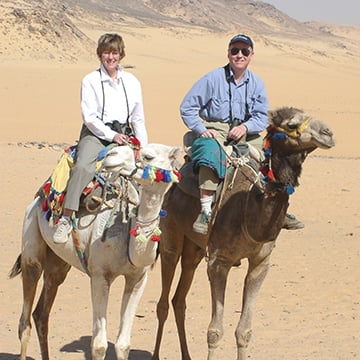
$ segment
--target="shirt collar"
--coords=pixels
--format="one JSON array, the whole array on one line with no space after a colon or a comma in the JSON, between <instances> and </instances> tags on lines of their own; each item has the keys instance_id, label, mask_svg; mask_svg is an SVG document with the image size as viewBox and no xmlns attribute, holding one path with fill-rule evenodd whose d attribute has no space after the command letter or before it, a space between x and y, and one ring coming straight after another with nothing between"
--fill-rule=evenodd
<instances>
[{"instance_id":1,"label":"shirt collar","mask_svg":"<svg viewBox=\"0 0 360 360\"><path fill-rule=\"evenodd\" d=\"M103 81L110 81L111 79L106 70L103 64L101 62L100 67L101 74L102 80ZM123 68L119 65L118 64L118 68L116 80L119 81L122 76L122 70Z\"/></svg>"},{"instance_id":2,"label":"shirt collar","mask_svg":"<svg viewBox=\"0 0 360 360\"><path fill-rule=\"evenodd\" d=\"M250 73L248 69L246 69L243 77L238 85L238 86L244 83L249 81ZM229 69L230 67L230 74L232 82L233 82L234 78L234 75L232 70L230 66Z\"/></svg>"}]
</instances>

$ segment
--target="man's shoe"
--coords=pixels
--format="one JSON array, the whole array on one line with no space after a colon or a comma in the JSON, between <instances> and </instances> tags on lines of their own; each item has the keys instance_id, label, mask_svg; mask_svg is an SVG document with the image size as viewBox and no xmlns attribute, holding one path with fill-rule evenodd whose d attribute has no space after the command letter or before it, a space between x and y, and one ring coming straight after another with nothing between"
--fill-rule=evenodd
<instances>
[{"instance_id":1,"label":"man's shoe","mask_svg":"<svg viewBox=\"0 0 360 360\"><path fill-rule=\"evenodd\" d=\"M193 225L193 231L200 234L206 235L208 232L208 225L210 222L211 217L211 213L205 214L207 213L201 212L198 216L196 220Z\"/></svg>"},{"instance_id":2,"label":"man's shoe","mask_svg":"<svg viewBox=\"0 0 360 360\"><path fill-rule=\"evenodd\" d=\"M283 227L284 229L291 230L295 230L304 228L305 225L293 215L287 213L285 216Z\"/></svg>"},{"instance_id":3,"label":"man's shoe","mask_svg":"<svg viewBox=\"0 0 360 360\"><path fill-rule=\"evenodd\" d=\"M72 230L72 225L71 220L69 220L65 218L61 218L56 226L56 230L54 234L53 239L54 242L59 244L66 243Z\"/></svg>"}]
</instances>

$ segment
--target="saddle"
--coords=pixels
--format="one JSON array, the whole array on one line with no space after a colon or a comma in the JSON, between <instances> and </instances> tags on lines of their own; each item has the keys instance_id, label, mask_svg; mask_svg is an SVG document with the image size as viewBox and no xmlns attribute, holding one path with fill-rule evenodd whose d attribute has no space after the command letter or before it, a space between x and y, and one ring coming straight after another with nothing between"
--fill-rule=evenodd
<instances>
[{"instance_id":1,"label":"saddle","mask_svg":"<svg viewBox=\"0 0 360 360\"><path fill-rule=\"evenodd\" d=\"M200 200L200 194L198 178L198 174L195 173L193 169L193 164L189 156L187 154L185 163L179 171L181 175L181 179L177 186L185 193ZM245 161L240 162L241 156L236 156L237 154L233 152L234 157L232 157L233 161L239 160L238 165L242 170L246 172L250 169L250 173L257 174L260 178L261 174L259 168L259 163L250 157L245 157ZM233 165L229 164L226 171L226 175L224 180L219 182L214 198L214 203L216 204L220 198L225 184L226 188L232 180L234 173L235 169Z\"/></svg>"},{"instance_id":2,"label":"saddle","mask_svg":"<svg viewBox=\"0 0 360 360\"><path fill-rule=\"evenodd\" d=\"M66 189L71 170L75 164L76 158L76 145L70 147L65 150L53 172L37 192L35 196L39 196L42 201L42 210L46 213L46 217L50 225L56 225L63 212L63 206L66 193ZM103 161L107 153L114 145L109 145L100 153L96 165L96 173L93 179L83 191L80 200L80 207L91 213L99 211L103 204L110 208L113 208L113 200L121 195L122 189L128 188L124 182L128 179L111 179L111 173L102 170Z\"/></svg>"}]
</instances>

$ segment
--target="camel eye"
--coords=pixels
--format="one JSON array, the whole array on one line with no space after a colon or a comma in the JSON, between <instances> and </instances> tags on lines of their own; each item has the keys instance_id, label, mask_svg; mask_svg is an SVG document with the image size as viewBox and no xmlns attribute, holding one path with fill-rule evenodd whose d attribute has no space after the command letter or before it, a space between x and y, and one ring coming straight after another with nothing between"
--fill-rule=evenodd
<instances>
[{"instance_id":1,"label":"camel eye","mask_svg":"<svg viewBox=\"0 0 360 360\"><path fill-rule=\"evenodd\" d=\"M149 162L153 160L155 157L150 155L144 155L143 158L145 161L149 161Z\"/></svg>"},{"instance_id":2,"label":"camel eye","mask_svg":"<svg viewBox=\"0 0 360 360\"><path fill-rule=\"evenodd\" d=\"M287 126L290 130L294 130L297 129L298 125L299 124L294 124L288 123Z\"/></svg>"}]
</instances>

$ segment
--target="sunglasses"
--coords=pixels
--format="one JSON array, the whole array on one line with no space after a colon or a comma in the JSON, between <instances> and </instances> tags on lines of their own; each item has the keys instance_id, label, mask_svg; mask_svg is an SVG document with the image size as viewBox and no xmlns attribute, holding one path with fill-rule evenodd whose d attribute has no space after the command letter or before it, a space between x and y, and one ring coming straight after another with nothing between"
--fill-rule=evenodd
<instances>
[{"instance_id":1,"label":"sunglasses","mask_svg":"<svg viewBox=\"0 0 360 360\"><path fill-rule=\"evenodd\" d=\"M236 55L240 52L241 52L243 56L248 57L252 51L247 48L240 48L234 47L230 49L230 52L232 56Z\"/></svg>"}]
</instances>

